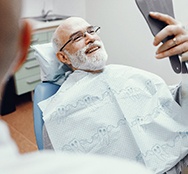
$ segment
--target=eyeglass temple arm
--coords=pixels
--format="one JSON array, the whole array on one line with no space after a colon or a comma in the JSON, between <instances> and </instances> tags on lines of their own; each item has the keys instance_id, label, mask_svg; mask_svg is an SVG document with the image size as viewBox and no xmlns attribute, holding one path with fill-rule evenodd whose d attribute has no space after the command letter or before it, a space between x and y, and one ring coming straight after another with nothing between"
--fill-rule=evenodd
<instances>
[{"instance_id":1,"label":"eyeglass temple arm","mask_svg":"<svg viewBox=\"0 0 188 174\"><path fill-rule=\"evenodd\" d=\"M62 51L65 46L72 40L70 38L60 49L59 51Z\"/></svg>"}]
</instances>

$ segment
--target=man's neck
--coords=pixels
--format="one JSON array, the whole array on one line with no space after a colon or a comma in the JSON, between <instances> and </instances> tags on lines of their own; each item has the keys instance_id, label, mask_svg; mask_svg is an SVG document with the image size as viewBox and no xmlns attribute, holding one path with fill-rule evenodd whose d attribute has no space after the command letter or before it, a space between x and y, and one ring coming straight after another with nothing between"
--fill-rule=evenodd
<instances>
[{"instance_id":1,"label":"man's neck","mask_svg":"<svg viewBox=\"0 0 188 174\"><path fill-rule=\"evenodd\" d=\"M83 69L85 70L81 69L71 68L74 70L72 71L79 70L87 72L92 73L94 74L103 72L104 68L100 70L87 70Z\"/></svg>"}]
</instances>

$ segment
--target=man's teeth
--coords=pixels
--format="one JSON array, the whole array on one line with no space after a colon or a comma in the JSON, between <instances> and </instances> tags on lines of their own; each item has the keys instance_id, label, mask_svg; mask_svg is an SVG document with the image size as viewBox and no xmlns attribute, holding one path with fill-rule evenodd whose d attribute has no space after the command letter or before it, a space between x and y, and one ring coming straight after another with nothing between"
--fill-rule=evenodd
<instances>
[{"instance_id":1,"label":"man's teeth","mask_svg":"<svg viewBox=\"0 0 188 174\"><path fill-rule=\"evenodd\" d=\"M90 53L96 51L99 47L95 47L91 49L87 52Z\"/></svg>"}]
</instances>

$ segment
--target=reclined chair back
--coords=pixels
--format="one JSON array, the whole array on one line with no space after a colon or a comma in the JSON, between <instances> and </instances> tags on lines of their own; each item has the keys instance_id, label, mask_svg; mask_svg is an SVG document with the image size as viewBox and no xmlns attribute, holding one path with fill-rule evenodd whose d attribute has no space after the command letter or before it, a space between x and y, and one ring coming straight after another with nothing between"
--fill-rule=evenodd
<instances>
[{"instance_id":1,"label":"reclined chair back","mask_svg":"<svg viewBox=\"0 0 188 174\"><path fill-rule=\"evenodd\" d=\"M39 107L38 104L39 102L48 98L54 94L55 94L57 90L58 90L60 86L55 84L53 84L49 82L40 82L36 87L34 91L33 104L33 108L34 126L34 130L36 138L36 142L39 150L42 150L43 148L43 124L44 122L42 116L42 112Z\"/></svg>"}]
</instances>

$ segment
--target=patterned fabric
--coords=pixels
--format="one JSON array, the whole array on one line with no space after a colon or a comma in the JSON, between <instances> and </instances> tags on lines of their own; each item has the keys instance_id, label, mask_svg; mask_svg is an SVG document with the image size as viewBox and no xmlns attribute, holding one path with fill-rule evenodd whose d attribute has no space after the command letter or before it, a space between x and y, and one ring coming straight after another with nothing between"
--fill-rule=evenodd
<instances>
[{"instance_id":1,"label":"patterned fabric","mask_svg":"<svg viewBox=\"0 0 188 174\"><path fill-rule=\"evenodd\" d=\"M153 74L144 71L129 67L112 65L107 67L101 74L93 74L78 70L71 74L55 95L45 101L41 102L40 106L43 111L45 124L54 149L78 153L92 153L115 156L129 159L137 161L145 165L156 173L162 173L168 170L175 165L187 154L188 140L188 121L186 115L182 113L181 107L175 101L168 87L161 78Z\"/></svg>"}]
</instances>

